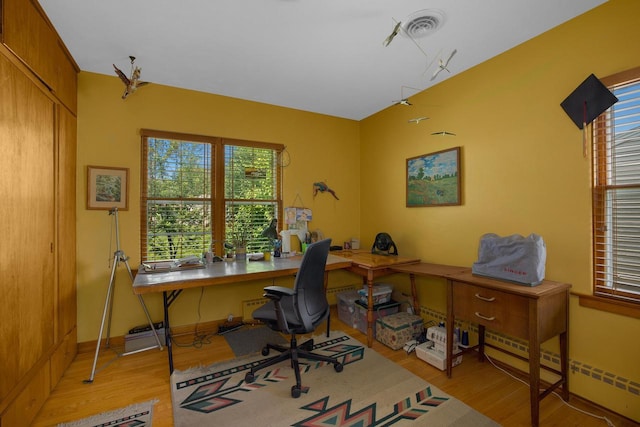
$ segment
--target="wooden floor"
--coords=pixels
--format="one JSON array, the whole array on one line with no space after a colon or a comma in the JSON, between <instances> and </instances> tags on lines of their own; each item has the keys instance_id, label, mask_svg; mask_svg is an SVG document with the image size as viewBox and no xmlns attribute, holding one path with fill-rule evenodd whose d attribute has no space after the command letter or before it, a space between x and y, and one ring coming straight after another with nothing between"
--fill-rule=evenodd
<instances>
[{"instance_id":1,"label":"wooden floor","mask_svg":"<svg viewBox=\"0 0 640 427\"><path fill-rule=\"evenodd\" d=\"M159 400L154 408L153 427L168 427L173 425L167 356L167 352L156 349L114 359L114 352L102 349L98 364L99 369L92 383L85 385L82 381L90 377L94 355L94 351L80 353L65 374L35 419L33 426L50 426L86 417L132 404L152 400ZM455 397L504 426L530 426L529 393L527 386L506 375L487 362L481 363L470 354L465 355L462 364L454 369L452 379L447 379L446 374L417 358L414 352L408 355L402 350L394 351L376 341L373 349L449 394ZM182 370L194 366L235 358L223 336L212 336L209 343L204 343L199 348L174 346L174 368ZM606 426L605 421L581 413L565 405L560 398L552 395L541 401L540 426ZM639 426L630 420L608 413L573 396L569 402L583 410L606 416L618 427ZM366 344L366 336L337 320L332 323L332 329L339 329ZM188 336L175 339L180 343L190 340ZM333 319L338 319L334 312Z\"/></svg>"}]
</instances>

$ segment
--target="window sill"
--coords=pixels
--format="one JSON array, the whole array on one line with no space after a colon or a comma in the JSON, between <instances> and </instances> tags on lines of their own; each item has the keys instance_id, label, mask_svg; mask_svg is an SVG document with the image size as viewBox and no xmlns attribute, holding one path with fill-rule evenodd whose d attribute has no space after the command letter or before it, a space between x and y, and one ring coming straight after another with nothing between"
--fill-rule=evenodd
<instances>
[{"instance_id":1,"label":"window sill","mask_svg":"<svg viewBox=\"0 0 640 427\"><path fill-rule=\"evenodd\" d=\"M572 292L571 294L579 297L579 302L580 306L586 307L608 312L635 318L640 318L640 305L633 303L618 301L607 298L590 295L581 294Z\"/></svg>"}]
</instances>

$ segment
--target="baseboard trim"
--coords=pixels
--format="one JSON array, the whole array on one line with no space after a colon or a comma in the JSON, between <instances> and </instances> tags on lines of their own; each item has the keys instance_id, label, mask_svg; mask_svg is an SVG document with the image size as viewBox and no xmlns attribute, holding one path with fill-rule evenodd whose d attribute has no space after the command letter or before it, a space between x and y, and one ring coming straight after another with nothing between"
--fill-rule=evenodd
<instances>
[{"instance_id":1,"label":"baseboard trim","mask_svg":"<svg viewBox=\"0 0 640 427\"><path fill-rule=\"evenodd\" d=\"M219 320L211 321L188 325L171 326L172 338L180 337L201 335L206 334L213 334L217 333L219 325L228 321L228 319L223 319ZM97 340L78 343L78 354L84 353L95 352ZM109 342L111 347L123 347L125 344L125 336L117 336L115 337L111 337ZM232 321L242 321L242 317L235 317ZM106 346L106 341L104 338L101 347Z\"/></svg>"}]
</instances>

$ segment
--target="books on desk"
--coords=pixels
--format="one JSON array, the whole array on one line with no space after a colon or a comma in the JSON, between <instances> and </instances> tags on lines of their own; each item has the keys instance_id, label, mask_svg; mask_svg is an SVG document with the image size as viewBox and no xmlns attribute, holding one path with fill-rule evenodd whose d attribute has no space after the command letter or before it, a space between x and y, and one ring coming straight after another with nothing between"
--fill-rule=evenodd
<instances>
[{"instance_id":1,"label":"books on desk","mask_svg":"<svg viewBox=\"0 0 640 427\"><path fill-rule=\"evenodd\" d=\"M200 258L196 256L189 256L181 259L157 261L145 262L141 263L142 270L147 273L164 272L196 268L204 268L204 264Z\"/></svg>"}]
</instances>

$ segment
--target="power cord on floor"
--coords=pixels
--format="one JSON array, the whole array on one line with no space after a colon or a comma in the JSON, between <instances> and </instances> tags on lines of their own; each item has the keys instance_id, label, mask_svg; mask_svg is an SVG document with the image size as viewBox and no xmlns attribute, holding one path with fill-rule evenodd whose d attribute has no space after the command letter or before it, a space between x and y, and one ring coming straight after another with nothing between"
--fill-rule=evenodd
<instances>
[{"instance_id":1,"label":"power cord on floor","mask_svg":"<svg viewBox=\"0 0 640 427\"><path fill-rule=\"evenodd\" d=\"M594 414L581 409L574 406L563 400L554 390L552 394L559 398L561 401L563 403L570 408L589 416L605 421L609 427L616 427L607 417ZM529 387L529 384L521 379L513 375L504 369L496 365L492 359L485 353L485 357L494 367L507 375L512 378L520 382Z\"/></svg>"},{"instance_id":2,"label":"power cord on floor","mask_svg":"<svg viewBox=\"0 0 640 427\"><path fill-rule=\"evenodd\" d=\"M172 343L178 347L185 347L202 348L204 345L211 344L211 338L217 334L213 333L203 333L198 331L198 326L200 322L201 318L201 307L204 291L204 287L200 287L200 294L197 307L197 318L195 326L194 337L190 342L184 343L179 343L176 339L172 337Z\"/></svg>"}]
</instances>

